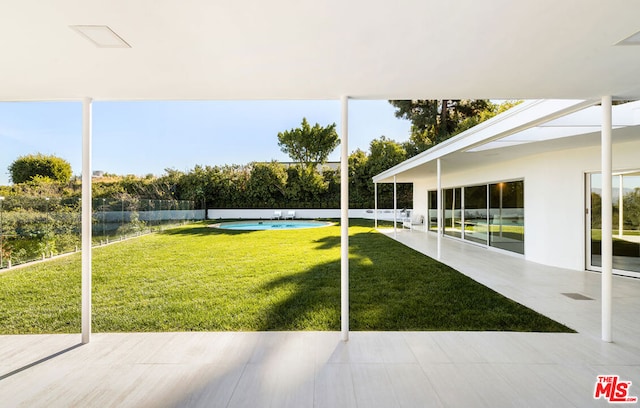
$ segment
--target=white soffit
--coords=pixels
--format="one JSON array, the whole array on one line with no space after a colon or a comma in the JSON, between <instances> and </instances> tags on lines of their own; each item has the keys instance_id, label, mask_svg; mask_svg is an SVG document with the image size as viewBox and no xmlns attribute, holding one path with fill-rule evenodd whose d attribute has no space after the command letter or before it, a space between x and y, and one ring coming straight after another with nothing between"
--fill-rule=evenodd
<instances>
[{"instance_id":1,"label":"white soffit","mask_svg":"<svg viewBox=\"0 0 640 408\"><path fill-rule=\"evenodd\" d=\"M524 102L439 144L422 153L407 160L373 177L375 182L381 182L395 175L447 156L472 152L495 141L500 140L531 128L579 111L593 105L595 101L585 100L532 100ZM511 145L521 143L513 141Z\"/></svg>"},{"instance_id":2,"label":"white soffit","mask_svg":"<svg viewBox=\"0 0 640 408\"><path fill-rule=\"evenodd\" d=\"M602 114L600 105L587 108L515 133L499 139L490 141L465 151L470 152L477 152L513 146L522 144L539 142L587 134L600 131ZM613 129L640 125L640 102L633 102L614 106L612 110L612 125Z\"/></svg>"}]
</instances>

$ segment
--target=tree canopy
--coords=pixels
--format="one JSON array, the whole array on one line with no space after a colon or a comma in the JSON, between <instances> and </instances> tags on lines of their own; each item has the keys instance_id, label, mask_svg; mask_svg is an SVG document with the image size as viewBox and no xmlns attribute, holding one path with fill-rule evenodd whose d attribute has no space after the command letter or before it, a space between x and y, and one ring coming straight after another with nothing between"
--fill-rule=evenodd
<instances>
[{"instance_id":1,"label":"tree canopy","mask_svg":"<svg viewBox=\"0 0 640 408\"><path fill-rule=\"evenodd\" d=\"M410 140L404 146L409 157L413 156L427 149L432 145L437 144L494 116L520 102L506 102L499 105L487 100L391 100L390 103L396 108L395 117L409 119L412 123Z\"/></svg>"},{"instance_id":2,"label":"tree canopy","mask_svg":"<svg viewBox=\"0 0 640 408\"><path fill-rule=\"evenodd\" d=\"M8 168L12 182L16 184L42 179L65 183L69 182L72 172L70 163L63 159L52 155L45 155L39 153L29 155L21 156L12 163Z\"/></svg>"},{"instance_id":3,"label":"tree canopy","mask_svg":"<svg viewBox=\"0 0 640 408\"><path fill-rule=\"evenodd\" d=\"M338 135L336 131L336 124L334 123L325 127L320 126L317 122L312 128L305 117L302 120L301 127L278 133L278 144L283 152L289 155L292 160L308 166L325 163L329 155L340 143Z\"/></svg>"},{"instance_id":4,"label":"tree canopy","mask_svg":"<svg viewBox=\"0 0 640 408\"><path fill-rule=\"evenodd\" d=\"M349 157L350 202L362 208L373 208L374 194L374 187L372 177L402 162L408 157L404 147L397 142L384 136L379 138L370 141L369 153L359 150L354 151ZM386 184L380 184L378 190L379 205L383 207L393 207L392 199L393 195L392 185ZM402 206L409 206L412 201L412 185L398 185L398 198Z\"/></svg>"}]
</instances>

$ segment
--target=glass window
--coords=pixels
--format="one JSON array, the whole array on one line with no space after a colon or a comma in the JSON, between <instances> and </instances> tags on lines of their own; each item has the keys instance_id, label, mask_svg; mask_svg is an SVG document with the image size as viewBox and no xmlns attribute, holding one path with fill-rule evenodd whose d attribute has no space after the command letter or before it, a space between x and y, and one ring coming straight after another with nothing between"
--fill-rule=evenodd
<instances>
[{"instance_id":1,"label":"glass window","mask_svg":"<svg viewBox=\"0 0 640 408\"><path fill-rule=\"evenodd\" d=\"M462 201L461 188L455 188L443 190L444 202L443 211L444 233L446 235L462 238L462 226L463 222L462 217Z\"/></svg>"},{"instance_id":2,"label":"glass window","mask_svg":"<svg viewBox=\"0 0 640 408\"><path fill-rule=\"evenodd\" d=\"M522 254L524 254L524 181L513 181L511 182L503 182L489 185L489 245L494 247L503 249Z\"/></svg>"},{"instance_id":3,"label":"glass window","mask_svg":"<svg viewBox=\"0 0 640 408\"><path fill-rule=\"evenodd\" d=\"M612 176L612 207L613 215L612 219L613 247L613 268L621 271L640 272L640 171ZM602 181L601 174L591 174L591 191L590 226L591 266L602 266L601 255L601 201Z\"/></svg>"},{"instance_id":4,"label":"glass window","mask_svg":"<svg viewBox=\"0 0 640 408\"><path fill-rule=\"evenodd\" d=\"M437 231L437 191L429 191L428 194L428 227L430 231Z\"/></svg>"},{"instance_id":5,"label":"glass window","mask_svg":"<svg viewBox=\"0 0 640 408\"><path fill-rule=\"evenodd\" d=\"M487 185L464 187L464 239L478 243L487 244L488 236L487 201Z\"/></svg>"}]
</instances>

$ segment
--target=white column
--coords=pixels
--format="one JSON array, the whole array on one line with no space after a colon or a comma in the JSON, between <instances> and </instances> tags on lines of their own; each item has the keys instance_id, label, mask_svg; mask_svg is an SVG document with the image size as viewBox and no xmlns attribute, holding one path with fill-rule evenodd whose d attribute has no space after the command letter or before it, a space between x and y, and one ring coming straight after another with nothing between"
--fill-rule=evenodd
<instances>
[{"instance_id":1,"label":"white column","mask_svg":"<svg viewBox=\"0 0 640 408\"><path fill-rule=\"evenodd\" d=\"M441 160L439 157L437 160L437 260L441 259L441 248L443 219L442 218L442 195L441 172Z\"/></svg>"},{"instance_id":2,"label":"white column","mask_svg":"<svg viewBox=\"0 0 640 408\"><path fill-rule=\"evenodd\" d=\"M612 342L612 247L612 131L612 100L611 96L604 96L601 103L603 112L601 138L602 194L601 201L602 213L601 218L602 222L601 231L602 237L601 241L602 271L601 282L602 298L602 340L606 342Z\"/></svg>"},{"instance_id":3,"label":"white column","mask_svg":"<svg viewBox=\"0 0 640 408\"><path fill-rule=\"evenodd\" d=\"M348 97L344 96L341 99L341 163L340 167L341 175L341 339L346 342L349 338L349 238L348 234L349 222L348 212L349 208L349 192L348 185L349 181L348 174Z\"/></svg>"},{"instance_id":4,"label":"white column","mask_svg":"<svg viewBox=\"0 0 640 408\"><path fill-rule=\"evenodd\" d=\"M377 215L378 207L377 188L377 183L374 183L374 222L376 230L378 227L378 219Z\"/></svg>"},{"instance_id":5,"label":"white column","mask_svg":"<svg viewBox=\"0 0 640 408\"><path fill-rule=\"evenodd\" d=\"M396 177L394 174L393 181L393 218L394 238L398 237L397 236L397 190Z\"/></svg>"},{"instance_id":6,"label":"white column","mask_svg":"<svg viewBox=\"0 0 640 408\"><path fill-rule=\"evenodd\" d=\"M82 339L83 344L89 343L91 334L91 310L92 250L91 246L92 240L92 192L91 188L92 178L92 166L91 162L92 152L92 101L89 97L82 100L83 110L82 127L83 131L82 138L82 206L81 204L82 220L82 262L81 285L81 317Z\"/></svg>"}]
</instances>

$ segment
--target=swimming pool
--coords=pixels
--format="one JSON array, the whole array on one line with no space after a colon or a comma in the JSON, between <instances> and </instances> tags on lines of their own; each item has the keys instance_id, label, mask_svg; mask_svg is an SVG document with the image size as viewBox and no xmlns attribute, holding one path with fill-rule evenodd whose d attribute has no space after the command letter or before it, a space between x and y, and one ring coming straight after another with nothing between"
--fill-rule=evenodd
<instances>
[{"instance_id":1,"label":"swimming pool","mask_svg":"<svg viewBox=\"0 0 640 408\"><path fill-rule=\"evenodd\" d=\"M333 224L329 222L306 220L250 220L246 221L225 222L211 225L211 227L215 228L231 230L244 230L248 231L265 230L281 230L300 229L325 227Z\"/></svg>"}]
</instances>

